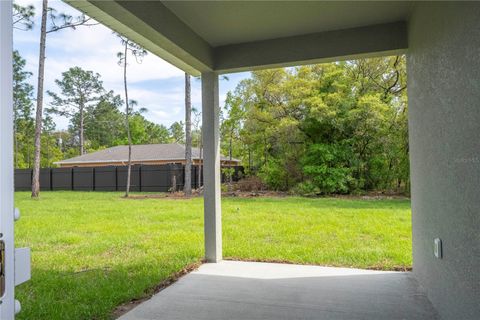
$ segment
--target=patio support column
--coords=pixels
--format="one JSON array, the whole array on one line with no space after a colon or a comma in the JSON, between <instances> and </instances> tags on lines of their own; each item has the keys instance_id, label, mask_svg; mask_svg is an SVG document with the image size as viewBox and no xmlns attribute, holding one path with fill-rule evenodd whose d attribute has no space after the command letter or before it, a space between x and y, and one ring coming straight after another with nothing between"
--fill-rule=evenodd
<instances>
[{"instance_id":1,"label":"patio support column","mask_svg":"<svg viewBox=\"0 0 480 320\"><path fill-rule=\"evenodd\" d=\"M204 157L204 227L205 249L205 257L208 262L219 262L222 258L222 236L221 213L221 195L220 166L220 148L219 125L220 108L219 105L218 74L214 72L206 72L201 75L202 85L202 118L203 122L202 127L203 135Z\"/></svg>"}]
</instances>

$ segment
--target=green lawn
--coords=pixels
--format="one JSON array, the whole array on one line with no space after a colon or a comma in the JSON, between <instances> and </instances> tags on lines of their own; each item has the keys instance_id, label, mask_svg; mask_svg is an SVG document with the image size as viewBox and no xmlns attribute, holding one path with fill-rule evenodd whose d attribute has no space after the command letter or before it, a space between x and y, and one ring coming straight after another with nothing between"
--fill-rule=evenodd
<instances>
[{"instance_id":1,"label":"green lawn","mask_svg":"<svg viewBox=\"0 0 480 320\"><path fill-rule=\"evenodd\" d=\"M21 302L23 309L18 319L63 319L110 319L112 310L118 305L131 299L145 296L151 288L188 264L199 261L203 255L203 219L202 198L186 200L163 199L123 200L120 193L82 192L42 192L40 200L31 200L27 192L18 192L16 196L16 205L21 209L22 217L16 224L16 246L27 246L32 248L32 280L18 288L17 297ZM299 263L385 269L411 267L411 220L409 200L365 200L286 198L225 198L222 203L223 212L224 256L245 259L270 260L284 260Z\"/></svg>"}]
</instances>

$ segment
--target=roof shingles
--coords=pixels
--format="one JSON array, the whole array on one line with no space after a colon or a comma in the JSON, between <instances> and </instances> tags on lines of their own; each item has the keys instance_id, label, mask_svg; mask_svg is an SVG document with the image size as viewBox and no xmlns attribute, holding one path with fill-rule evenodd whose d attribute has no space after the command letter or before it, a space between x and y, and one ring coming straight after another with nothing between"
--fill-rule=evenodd
<instances>
[{"instance_id":1,"label":"roof shingles","mask_svg":"<svg viewBox=\"0 0 480 320\"><path fill-rule=\"evenodd\" d=\"M137 145L132 145L132 161L158 161L181 160L185 160L185 147L184 145L173 143L175 144L159 144ZM121 145L113 147L87 154L56 162L56 164L87 163L123 162L128 161L128 146ZM192 159L199 159L199 148L192 148ZM221 156L221 160L229 160L227 157ZM232 159L232 161L240 161L237 159Z\"/></svg>"}]
</instances>

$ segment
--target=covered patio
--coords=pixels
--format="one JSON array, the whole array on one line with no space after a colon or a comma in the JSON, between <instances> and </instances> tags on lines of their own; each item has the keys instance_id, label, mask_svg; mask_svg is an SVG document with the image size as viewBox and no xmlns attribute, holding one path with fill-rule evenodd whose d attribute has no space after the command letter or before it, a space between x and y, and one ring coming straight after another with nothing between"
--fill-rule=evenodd
<instances>
[{"instance_id":1,"label":"covered patio","mask_svg":"<svg viewBox=\"0 0 480 320\"><path fill-rule=\"evenodd\" d=\"M411 317L430 317L428 303L416 301L417 284L424 288L426 295L443 319L478 319L480 315L480 277L478 272L480 252L478 221L480 168L478 159L480 123L478 104L480 100L480 66L477 61L480 54L480 3L463 3L392 1L381 2L267 1L87 1L66 1L95 19L130 38L154 53L192 75L201 76L205 182L204 209L205 259L213 264L222 261L222 232L220 175L219 106L219 74L275 67L282 67L406 53L408 68L409 126L413 233L413 275L399 274L356 276L338 279L373 279L351 287L351 291L340 291L342 280L326 283L324 276L301 282L295 275L297 268L286 273L287 282L308 285L313 295L327 297L336 289L346 299L353 297L350 314L362 319L362 310L378 310L378 318L390 318L392 310L374 297L385 299L396 291L398 285L406 296L399 295L386 301L397 305L397 310L423 310ZM195 282L199 278L212 283L208 287L222 297L218 279L236 279L235 291L249 286L259 289L260 283L273 283L269 290L274 293L282 281L261 281L256 277L225 277L221 275L230 264L222 264L216 267L207 265L157 298L161 301L163 297ZM377 279L382 279L378 284L386 289L385 295L378 293L370 299L361 300L374 284ZM272 304L280 306L282 298L299 304L308 290L297 296L287 293ZM232 274L247 274L254 265L238 264ZM204 315L214 316L216 307L203 305ZM159 303L155 312L159 318L166 311L165 304ZM268 301L268 297L255 290L257 302ZM201 313L190 313L183 318L196 319ZM277 312L263 318L273 319L281 313L279 306ZM320 304L319 300L310 300L311 305ZM331 307L342 309L341 302ZM243 308L252 311L256 306ZM201 274L212 270L212 275Z\"/></svg>"},{"instance_id":2,"label":"covered patio","mask_svg":"<svg viewBox=\"0 0 480 320\"><path fill-rule=\"evenodd\" d=\"M215 264L204 264L197 270L183 277L179 281L162 291L146 302L118 319L126 320L183 319L229 319L233 320L250 319L367 319L372 320L395 319L424 320L438 319L436 313L424 292L410 273L366 270L269 263L223 261Z\"/></svg>"},{"instance_id":3,"label":"covered patio","mask_svg":"<svg viewBox=\"0 0 480 320\"><path fill-rule=\"evenodd\" d=\"M204 209L205 259L209 262L124 316L123 319L436 319L480 319L480 234L478 230L480 199L478 195L480 176L479 150L480 114L479 108L480 94L480 3L440 3L400 1L373 2L229 1L121 1L67 0L69 4L194 76L201 76L205 184ZM222 237L219 123L219 74L275 67L284 67L395 54L407 54L408 68L409 127L413 229L413 273L400 273L285 265L230 262L222 261ZM4 309L13 308L14 300L10 298L2 302ZM8 42L10 35L4 31L1 39Z\"/></svg>"}]
</instances>

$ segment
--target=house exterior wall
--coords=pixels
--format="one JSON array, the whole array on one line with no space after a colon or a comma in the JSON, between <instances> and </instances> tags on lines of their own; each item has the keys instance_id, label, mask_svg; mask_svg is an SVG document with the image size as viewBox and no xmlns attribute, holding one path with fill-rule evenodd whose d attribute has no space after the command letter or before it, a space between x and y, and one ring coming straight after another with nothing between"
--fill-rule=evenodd
<instances>
[{"instance_id":1,"label":"house exterior wall","mask_svg":"<svg viewBox=\"0 0 480 320\"><path fill-rule=\"evenodd\" d=\"M480 3L417 3L409 22L408 82L410 147L412 190L413 248L413 272L443 319L480 319L480 82ZM441 238L443 246L443 259L435 259L433 251L435 238Z\"/></svg>"}]
</instances>

